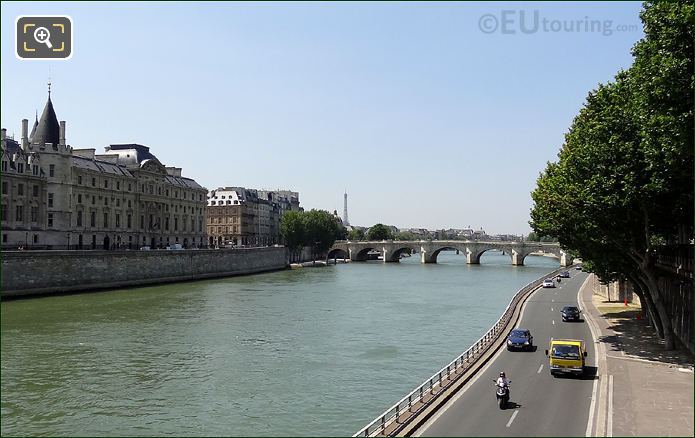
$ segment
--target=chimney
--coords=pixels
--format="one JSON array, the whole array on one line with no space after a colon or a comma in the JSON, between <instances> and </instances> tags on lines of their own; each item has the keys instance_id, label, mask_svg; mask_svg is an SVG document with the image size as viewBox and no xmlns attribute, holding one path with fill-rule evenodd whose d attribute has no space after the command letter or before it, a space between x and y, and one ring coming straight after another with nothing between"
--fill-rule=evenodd
<instances>
[{"instance_id":1,"label":"chimney","mask_svg":"<svg viewBox=\"0 0 695 438\"><path fill-rule=\"evenodd\" d=\"M64 121L60 121L59 141L59 144L64 146L66 144L65 142L66 126L66 122Z\"/></svg>"},{"instance_id":2,"label":"chimney","mask_svg":"<svg viewBox=\"0 0 695 438\"><path fill-rule=\"evenodd\" d=\"M28 148L28 119L22 119L22 136L21 138L22 148L25 152Z\"/></svg>"}]
</instances>

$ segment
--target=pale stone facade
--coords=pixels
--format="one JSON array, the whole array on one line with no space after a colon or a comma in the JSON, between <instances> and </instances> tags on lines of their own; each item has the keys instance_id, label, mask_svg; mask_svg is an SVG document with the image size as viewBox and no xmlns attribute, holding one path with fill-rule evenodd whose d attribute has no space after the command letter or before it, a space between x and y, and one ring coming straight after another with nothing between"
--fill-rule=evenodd
<instances>
[{"instance_id":1,"label":"pale stone facade","mask_svg":"<svg viewBox=\"0 0 695 438\"><path fill-rule=\"evenodd\" d=\"M94 149L74 149L65 143L65 122L58 123L50 96L40 119L36 120L31 135L27 135L28 121L22 120L22 137L20 142L6 137L6 130L2 129L2 147L1 153L3 181L2 204L2 244L4 248L30 247L54 249L69 247L87 249L139 248L145 246L155 248L178 244L184 247L203 246L207 245L206 214L207 190L191 179L181 176L181 168L164 167L147 147L138 144L112 145L106 148L106 154L97 155Z\"/></svg>"}]
</instances>

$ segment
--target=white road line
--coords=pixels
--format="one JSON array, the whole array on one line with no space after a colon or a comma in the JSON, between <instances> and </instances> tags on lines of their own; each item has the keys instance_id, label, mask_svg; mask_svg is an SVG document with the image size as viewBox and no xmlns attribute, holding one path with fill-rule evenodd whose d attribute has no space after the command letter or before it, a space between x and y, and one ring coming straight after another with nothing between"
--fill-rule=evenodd
<instances>
[{"instance_id":1,"label":"white road line","mask_svg":"<svg viewBox=\"0 0 695 438\"><path fill-rule=\"evenodd\" d=\"M519 411L517 410L515 410L510 419L506 425L506 426L508 429L511 425L513 421L517 415Z\"/></svg>"},{"instance_id":2,"label":"white road line","mask_svg":"<svg viewBox=\"0 0 695 438\"><path fill-rule=\"evenodd\" d=\"M555 325L555 321L553 319L552 324Z\"/></svg>"},{"instance_id":3,"label":"white road line","mask_svg":"<svg viewBox=\"0 0 695 438\"><path fill-rule=\"evenodd\" d=\"M541 373L543 366L543 364L541 364L537 372L539 374Z\"/></svg>"},{"instance_id":4,"label":"white road line","mask_svg":"<svg viewBox=\"0 0 695 438\"><path fill-rule=\"evenodd\" d=\"M553 310L555 309L551 307L551 312L555 311Z\"/></svg>"},{"instance_id":5,"label":"white road line","mask_svg":"<svg viewBox=\"0 0 695 438\"><path fill-rule=\"evenodd\" d=\"M596 345L598 337L597 329L594 328L592 318L586 318L592 337L592 339L596 347L594 351L595 356L595 363L597 367L597 378L595 378L593 384L591 401L589 409L589 415L586 428L585 437L589 437L593 436L593 432L594 418L596 414L596 407L598 396L598 390L600 377L599 377L603 370L598 367L599 356L601 349L601 345ZM587 276L587 277L579 288L577 295L577 301L580 309L584 310L582 305L581 292L592 276Z\"/></svg>"},{"instance_id":6,"label":"white road line","mask_svg":"<svg viewBox=\"0 0 695 438\"><path fill-rule=\"evenodd\" d=\"M551 302L554 302L554 299L551 299Z\"/></svg>"},{"instance_id":7,"label":"white road line","mask_svg":"<svg viewBox=\"0 0 695 438\"><path fill-rule=\"evenodd\" d=\"M606 437L613 437L613 375L608 375L608 405L607 422L607 426Z\"/></svg>"}]
</instances>

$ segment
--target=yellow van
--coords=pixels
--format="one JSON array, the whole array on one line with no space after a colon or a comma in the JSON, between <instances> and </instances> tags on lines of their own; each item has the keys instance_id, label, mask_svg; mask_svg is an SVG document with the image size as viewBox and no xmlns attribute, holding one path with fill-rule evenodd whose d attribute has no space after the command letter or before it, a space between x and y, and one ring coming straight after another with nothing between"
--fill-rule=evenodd
<instances>
[{"instance_id":1,"label":"yellow van","mask_svg":"<svg viewBox=\"0 0 695 438\"><path fill-rule=\"evenodd\" d=\"M554 376L561 373L566 373L575 374L583 376L585 367L585 359L587 355L586 347L583 340L561 339L551 339L549 350L545 350L545 354L549 357L549 363L550 373Z\"/></svg>"}]
</instances>

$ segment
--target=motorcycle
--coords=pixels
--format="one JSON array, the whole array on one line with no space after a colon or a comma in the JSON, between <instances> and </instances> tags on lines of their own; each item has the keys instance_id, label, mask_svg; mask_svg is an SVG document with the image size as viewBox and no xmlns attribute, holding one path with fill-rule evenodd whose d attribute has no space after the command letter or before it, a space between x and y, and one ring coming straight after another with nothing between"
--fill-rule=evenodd
<instances>
[{"instance_id":1,"label":"motorcycle","mask_svg":"<svg viewBox=\"0 0 695 438\"><path fill-rule=\"evenodd\" d=\"M511 384L511 380L506 384L499 385L496 380L492 380L494 381L497 388L496 396L500 409L505 409L509 401L509 384Z\"/></svg>"}]
</instances>

